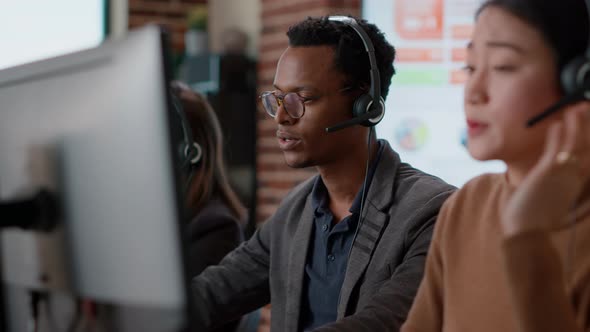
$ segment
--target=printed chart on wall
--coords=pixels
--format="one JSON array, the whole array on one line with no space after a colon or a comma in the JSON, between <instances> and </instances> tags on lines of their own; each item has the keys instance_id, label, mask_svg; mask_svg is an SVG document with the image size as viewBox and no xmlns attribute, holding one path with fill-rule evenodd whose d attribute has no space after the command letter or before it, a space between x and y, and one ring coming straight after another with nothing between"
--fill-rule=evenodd
<instances>
[{"instance_id":1,"label":"printed chart on wall","mask_svg":"<svg viewBox=\"0 0 590 332\"><path fill-rule=\"evenodd\" d=\"M474 176L487 172L502 172L506 167L499 161L483 162L472 160L465 147L467 138L465 121L463 113L463 84L465 77L462 69L465 64L465 49L473 28L474 13L482 0L363 0L363 17L381 28L387 38L395 47L397 52L395 64L396 70L386 103L386 116L377 127L378 137L387 139L403 160L422 170L440 177L459 187Z\"/></svg>"}]
</instances>

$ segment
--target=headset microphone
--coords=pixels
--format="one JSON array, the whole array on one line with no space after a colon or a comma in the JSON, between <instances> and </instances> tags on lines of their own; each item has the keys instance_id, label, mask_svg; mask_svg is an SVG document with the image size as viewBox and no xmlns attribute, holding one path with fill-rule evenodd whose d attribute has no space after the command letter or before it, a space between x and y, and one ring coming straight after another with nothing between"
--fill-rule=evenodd
<instances>
[{"instance_id":1,"label":"headset microphone","mask_svg":"<svg viewBox=\"0 0 590 332\"><path fill-rule=\"evenodd\" d=\"M330 133L339 130L355 125L361 125L369 127L373 127L381 121L384 115L385 109L384 101L381 96L380 77L376 59L374 47L369 36L358 23L354 18L346 16L330 16L327 20L340 22L349 26L358 34L362 41L369 58L370 68L370 87L369 92L358 97L353 104L353 119L342 122L330 127L326 128L326 132Z\"/></svg>"},{"instance_id":2,"label":"headset microphone","mask_svg":"<svg viewBox=\"0 0 590 332\"><path fill-rule=\"evenodd\" d=\"M585 99L590 99L587 97L585 97L586 92L584 90L580 90L575 93L567 95L543 112L535 116L527 121L526 126L530 127L534 125L550 115L558 111L566 106Z\"/></svg>"},{"instance_id":3,"label":"headset microphone","mask_svg":"<svg viewBox=\"0 0 590 332\"><path fill-rule=\"evenodd\" d=\"M356 117L347 121L342 122L333 126L325 128L326 132L331 133L348 127L361 124L366 121L372 121L377 118L382 114L382 110L374 110L357 117Z\"/></svg>"}]
</instances>

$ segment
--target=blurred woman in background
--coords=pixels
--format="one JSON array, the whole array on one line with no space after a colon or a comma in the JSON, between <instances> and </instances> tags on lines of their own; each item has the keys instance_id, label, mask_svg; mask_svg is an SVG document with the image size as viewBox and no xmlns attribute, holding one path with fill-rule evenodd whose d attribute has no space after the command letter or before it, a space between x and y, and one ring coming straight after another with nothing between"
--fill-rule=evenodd
<instances>
[{"instance_id":1,"label":"blurred woman in background","mask_svg":"<svg viewBox=\"0 0 590 332\"><path fill-rule=\"evenodd\" d=\"M188 233L188 267L191 278L199 274L208 266L218 264L224 256L237 247L243 240L243 226L247 214L246 210L229 184L223 150L223 137L217 116L205 97L193 91L186 84L175 80L171 85L173 98L182 128L184 139L180 153L182 174L186 184L185 190L186 204L191 217L186 229ZM213 332L235 332L241 320L237 320L216 328Z\"/></svg>"},{"instance_id":2,"label":"blurred woman in background","mask_svg":"<svg viewBox=\"0 0 590 332\"><path fill-rule=\"evenodd\" d=\"M193 144L189 146L193 152L189 152L184 161L184 175L187 181L186 196L186 203L192 217L188 226L189 244L189 266L191 278L196 276L208 266L218 264L224 256L239 245L243 239L242 226L246 214L246 210L229 184L223 157L223 138L219 123L213 110L204 97L194 92L188 86L175 80L172 84L173 93L178 99L186 122L190 126L188 131Z\"/></svg>"}]
</instances>

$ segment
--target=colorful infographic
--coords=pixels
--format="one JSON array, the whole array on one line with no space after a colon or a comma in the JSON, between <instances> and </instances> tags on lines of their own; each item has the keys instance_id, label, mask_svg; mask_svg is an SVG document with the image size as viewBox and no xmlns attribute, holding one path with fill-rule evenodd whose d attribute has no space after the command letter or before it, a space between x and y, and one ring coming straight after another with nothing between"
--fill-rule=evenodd
<instances>
[{"instance_id":1,"label":"colorful infographic","mask_svg":"<svg viewBox=\"0 0 590 332\"><path fill-rule=\"evenodd\" d=\"M461 186L469 179L485 172L501 172L506 168L498 161L486 162L479 162L472 159L466 151L465 120L463 114L463 85L465 78L463 70L466 54L465 48L470 38L473 26L475 12L482 0L364 0L363 5L363 17L381 28L388 39L396 48L395 73L386 102L386 116L377 127L378 137L387 139L403 160L422 170L436 175L457 186Z\"/></svg>"}]
</instances>

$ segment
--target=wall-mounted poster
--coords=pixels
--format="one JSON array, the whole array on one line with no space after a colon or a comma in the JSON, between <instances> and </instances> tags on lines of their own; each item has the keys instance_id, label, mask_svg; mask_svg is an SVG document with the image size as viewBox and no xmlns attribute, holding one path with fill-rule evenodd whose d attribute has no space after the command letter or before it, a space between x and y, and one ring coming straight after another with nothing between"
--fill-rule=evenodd
<instances>
[{"instance_id":1,"label":"wall-mounted poster","mask_svg":"<svg viewBox=\"0 0 590 332\"><path fill-rule=\"evenodd\" d=\"M479 162L472 159L465 148L466 140L466 125L463 113L463 84L465 77L462 69L465 65L465 48L470 38L474 20L474 13L482 0L363 0L363 18L377 25L385 34L388 40L395 46L397 53L395 64L397 73L393 78L386 104L386 116L377 127L377 136L388 140L394 149L399 152L403 160L422 170L438 176L457 186L462 186L468 179L485 172L499 172L505 169L503 163L497 161Z\"/></svg>"}]
</instances>

